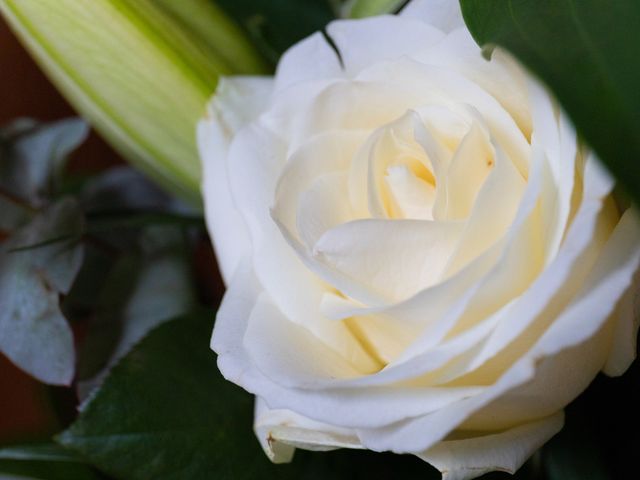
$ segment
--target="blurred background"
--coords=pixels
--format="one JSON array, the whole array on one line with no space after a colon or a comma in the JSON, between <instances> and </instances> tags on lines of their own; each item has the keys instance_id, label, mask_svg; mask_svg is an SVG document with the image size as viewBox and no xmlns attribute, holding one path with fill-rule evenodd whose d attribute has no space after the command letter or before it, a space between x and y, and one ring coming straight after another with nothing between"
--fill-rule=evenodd
<instances>
[{"instance_id":1,"label":"blurred background","mask_svg":"<svg viewBox=\"0 0 640 480\"><path fill-rule=\"evenodd\" d=\"M77 399L73 389L47 386L30 377L12 364L4 355L0 352L0 445L48 439L74 418ZM40 70L0 16L0 125L5 125L20 117L28 117L45 122L76 116L74 111ZM92 130L89 137L72 155L66 168L76 174L85 175L99 172L125 162ZM216 305L221 298L223 289L208 238L204 237L198 242L192 263L201 292L201 297L207 305Z\"/></svg>"},{"instance_id":2,"label":"blurred background","mask_svg":"<svg viewBox=\"0 0 640 480\"><path fill-rule=\"evenodd\" d=\"M0 125L4 125L19 117L30 117L44 121L60 119L76 115L74 111L50 83L20 44L0 15ZM33 440L51 435L59 429L57 410L58 397L73 395L68 389L54 389L54 395L50 393L51 388L43 385L14 366L1 352L0 354L0 444ZM114 151L92 131L89 139L75 152L70 160L69 168L88 173L99 171L122 162Z\"/></svg>"}]
</instances>

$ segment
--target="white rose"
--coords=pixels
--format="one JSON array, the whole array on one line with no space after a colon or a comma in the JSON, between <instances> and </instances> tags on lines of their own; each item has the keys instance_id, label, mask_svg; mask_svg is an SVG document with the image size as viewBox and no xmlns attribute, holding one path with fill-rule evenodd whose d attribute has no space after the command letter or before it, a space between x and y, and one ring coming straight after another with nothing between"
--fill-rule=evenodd
<instances>
[{"instance_id":1,"label":"white rose","mask_svg":"<svg viewBox=\"0 0 640 480\"><path fill-rule=\"evenodd\" d=\"M281 59L275 78L223 78L206 119L199 126L207 220L228 290L217 317L212 343L223 375L257 396L255 429L266 452L275 462L290 460L294 447L321 450L344 447L415 454L437 467L449 479L471 478L492 470L514 471L563 425L563 408L583 390L600 370L611 375L622 374L634 358L637 327L633 313L633 278L640 260L640 229L635 212L621 213L611 197L612 181L575 137L575 132L548 94L503 52L496 50L488 63L466 30L456 0L414 1L398 16L335 21L326 28L339 53L318 33L292 47Z\"/></svg>"}]
</instances>

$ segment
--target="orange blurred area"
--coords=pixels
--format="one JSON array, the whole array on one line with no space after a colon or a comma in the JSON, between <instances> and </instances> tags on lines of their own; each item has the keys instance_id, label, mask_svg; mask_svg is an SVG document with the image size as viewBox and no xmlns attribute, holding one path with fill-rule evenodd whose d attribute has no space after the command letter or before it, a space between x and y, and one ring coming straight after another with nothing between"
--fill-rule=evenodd
<instances>
[{"instance_id":1,"label":"orange blurred area","mask_svg":"<svg viewBox=\"0 0 640 480\"><path fill-rule=\"evenodd\" d=\"M46 387L25 374L11 363L4 355L0 354L0 423L0 444L34 440L55 432L58 427L58 422L52 408L48 391Z\"/></svg>"}]
</instances>

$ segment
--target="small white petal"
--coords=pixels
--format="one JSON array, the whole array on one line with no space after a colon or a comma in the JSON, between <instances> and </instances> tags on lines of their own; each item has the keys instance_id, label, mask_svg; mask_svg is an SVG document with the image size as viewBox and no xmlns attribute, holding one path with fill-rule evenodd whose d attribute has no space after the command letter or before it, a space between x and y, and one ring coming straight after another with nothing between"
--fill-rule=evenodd
<instances>
[{"instance_id":1,"label":"small white petal","mask_svg":"<svg viewBox=\"0 0 640 480\"><path fill-rule=\"evenodd\" d=\"M203 171L202 190L204 198L207 226L212 238L217 257L224 280L228 285L239 262L251 250L247 228L238 212L230 190L227 161L230 142L237 131L260 114L270 97L274 81L265 77L221 77L216 94L208 107L208 114L198 125L197 136Z\"/></svg>"}]
</instances>

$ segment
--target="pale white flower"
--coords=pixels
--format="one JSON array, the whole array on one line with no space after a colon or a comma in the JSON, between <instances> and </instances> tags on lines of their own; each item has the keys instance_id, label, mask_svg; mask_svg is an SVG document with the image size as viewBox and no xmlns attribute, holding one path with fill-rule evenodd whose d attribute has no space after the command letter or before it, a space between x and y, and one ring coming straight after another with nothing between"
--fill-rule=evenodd
<instances>
[{"instance_id":1,"label":"pale white flower","mask_svg":"<svg viewBox=\"0 0 640 480\"><path fill-rule=\"evenodd\" d=\"M222 374L258 397L255 430L267 453L276 462L289 460L295 447L320 450L342 447L415 454L439 468L447 479L473 478L491 470L514 471L563 425L562 409L584 389L599 371L616 376L625 371L635 355L634 276L640 260L640 229L635 212L622 212L611 197L613 181L577 139L572 127L545 90L500 49L486 62L463 24L457 0L415 1L399 15L331 23L326 30L340 56L320 32L293 46L281 59L275 78L235 77L222 79L206 119L199 126L207 219L228 291L219 312L212 341Z\"/></svg>"}]
</instances>

